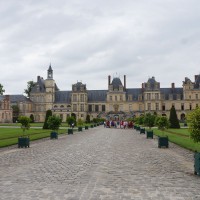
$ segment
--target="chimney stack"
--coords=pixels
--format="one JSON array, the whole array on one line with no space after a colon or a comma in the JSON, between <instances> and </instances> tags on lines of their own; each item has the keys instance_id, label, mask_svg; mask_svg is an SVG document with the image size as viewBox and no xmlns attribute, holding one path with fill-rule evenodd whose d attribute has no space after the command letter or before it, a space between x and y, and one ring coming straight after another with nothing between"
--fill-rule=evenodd
<instances>
[{"instance_id":1,"label":"chimney stack","mask_svg":"<svg viewBox=\"0 0 200 200\"><path fill-rule=\"evenodd\" d=\"M174 89L175 87L175 83L171 83L171 88Z\"/></svg>"},{"instance_id":2,"label":"chimney stack","mask_svg":"<svg viewBox=\"0 0 200 200\"><path fill-rule=\"evenodd\" d=\"M109 74L108 79L108 88L111 83L111 76Z\"/></svg>"},{"instance_id":3,"label":"chimney stack","mask_svg":"<svg viewBox=\"0 0 200 200\"><path fill-rule=\"evenodd\" d=\"M124 75L124 88L126 91L126 75Z\"/></svg>"}]
</instances>

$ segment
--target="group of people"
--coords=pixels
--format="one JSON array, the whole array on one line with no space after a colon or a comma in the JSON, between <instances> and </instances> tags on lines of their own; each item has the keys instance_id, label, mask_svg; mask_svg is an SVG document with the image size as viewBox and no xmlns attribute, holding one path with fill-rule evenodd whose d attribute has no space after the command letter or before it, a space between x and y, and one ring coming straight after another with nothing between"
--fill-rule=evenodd
<instances>
[{"instance_id":1,"label":"group of people","mask_svg":"<svg viewBox=\"0 0 200 200\"><path fill-rule=\"evenodd\" d=\"M108 121L104 121L104 128L122 128L120 129L132 128L134 127L134 123L131 121L126 121L120 120L122 121L106 120Z\"/></svg>"}]
</instances>

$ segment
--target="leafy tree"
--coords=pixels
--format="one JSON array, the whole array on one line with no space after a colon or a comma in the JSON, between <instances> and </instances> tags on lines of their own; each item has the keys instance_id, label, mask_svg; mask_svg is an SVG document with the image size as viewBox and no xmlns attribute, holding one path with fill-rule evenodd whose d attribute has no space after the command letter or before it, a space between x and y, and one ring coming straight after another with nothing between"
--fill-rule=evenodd
<instances>
[{"instance_id":1,"label":"leafy tree","mask_svg":"<svg viewBox=\"0 0 200 200\"><path fill-rule=\"evenodd\" d=\"M19 118L19 114L20 110L18 105L13 105L11 106L13 110L13 122L16 122L18 119Z\"/></svg>"},{"instance_id":2,"label":"leafy tree","mask_svg":"<svg viewBox=\"0 0 200 200\"><path fill-rule=\"evenodd\" d=\"M173 105L170 110L170 115L169 120L170 124L170 128L180 128L179 120L178 120L175 108Z\"/></svg>"},{"instance_id":3,"label":"leafy tree","mask_svg":"<svg viewBox=\"0 0 200 200\"><path fill-rule=\"evenodd\" d=\"M51 116L50 115L47 121L48 127L48 128L52 130L58 130L62 122L62 119L59 117L55 115Z\"/></svg>"},{"instance_id":4,"label":"leafy tree","mask_svg":"<svg viewBox=\"0 0 200 200\"><path fill-rule=\"evenodd\" d=\"M189 124L189 129L190 135L194 142L200 142L200 109L198 106L196 109L192 111L186 116L187 120L187 121Z\"/></svg>"},{"instance_id":5,"label":"leafy tree","mask_svg":"<svg viewBox=\"0 0 200 200\"><path fill-rule=\"evenodd\" d=\"M158 129L163 130L167 128L169 128L169 124L170 126L168 118L165 116L157 116L155 122L155 123L158 127Z\"/></svg>"},{"instance_id":6,"label":"leafy tree","mask_svg":"<svg viewBox=\"0 0 200 200\"><path fill-rule=\"evenodd\" d=\"M77 125L80 126L84 125L83 124L83 121L80 119L77 120Z\"/></svg>"},{"instance_id":7,"label":"leafy tree","mask_svg":"<svg viewBox=\"0 0 200 200\"><path fill-rule=\"evenodd\" d=\"M144 124L144 116L142 114L138 119L138 124L140 125Z\"/></svg>"},{"instance_id":8,"label":"leafy tree","mask_svg":"<svg viewBox=\"0 0 200 200\"><path fill-rule=\"evenodd\" d=\"M151 130L151 127L153 127L155 123L156 115L150 113L146 113L148 114L145 114L144 118L144 122L143 120L145 126L148 126Z\"/></svg>"},{"instance_id":9,"label":"leafy tree","mask_svg":"<svg viewBox=\"0 0 200 200\"><path fill-rule=\"evenodd\" d=\"M4 95L2 94L6 91L3 89L3 85L1 84L0 84L0 95Z\"/></svg>"},{"instance_id":10,"label":"leafy tree","mask_svg":"<svg viewBox=\"0 0 200 200\"><path fill-rule=\"evenodd\" d=\"M86 123L90 123L90 115L87 115L86 118Z\"/></svg>"},{"instance_id":11,"label":"leafy tree","mask_svg":"<svg viewBox=\"0 0 200 200\"><path fill-rule=\"evenodd\" d=\"M30 97L30 93L32 89L36 84L36 82L32 81L28 81L27 84L27 89L24 90L24 93L27 94L28 99Z\"/></svg>"},{"instance_id":12,"label":"leafy tree","mask_svg":"<svg viewBox=\"0 0 200 200\"><path fill-rule=\"evenodd\" d=\"M46 113L45 121L43 127L43 129L49 129L47 122L49 117L52 116L52 111L51 110L47 110Z\"/></svg>"},{"instance_id":13,"label":"leafy tree","mask_svg":"<svg viewBox=\"0 0 200 200\"><path fill-rule=\"evenodd\" d=\"M21 123L21 127L23 131L23 134L25 134L25 130L29 130L30 128L30 118L26 116L20 116L18 119L19 123Z\"/></svg>"},{"instance_id":14,"label":"leafy tree","mask_svg":"<svg viewBox=\"0 0 200 200\"><path fill-rule=\"evenodd\" d=\"M75 125L76 119L73 117L75 116L70 116L72 117L67 117L67 120L66 120L69 126L70 124L70 126L74 123Z\"/></svg>"},{"instance_id":15,"label":"leafy tree","mask_svg":"<svg viewBox=\"0 0 200 200\"><path fill-rule=\"evenodd\" d=\"M30 115L31 123L34 123L34 118L33 114Z\"/></svg>"}]
</instances>

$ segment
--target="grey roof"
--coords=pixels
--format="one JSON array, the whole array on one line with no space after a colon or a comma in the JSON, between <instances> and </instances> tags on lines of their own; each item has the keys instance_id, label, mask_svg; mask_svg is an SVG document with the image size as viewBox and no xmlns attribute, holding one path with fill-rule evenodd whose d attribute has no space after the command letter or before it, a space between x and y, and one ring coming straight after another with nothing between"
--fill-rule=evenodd
<instances>
[{"instance_id":1,"label":"grey roof","mask_svg":"<svg viewBox=\"0 0 200 200\"><path fill-rule=\"evenodd\" d=\"M113 89L119 89L119 86L123 85L122 84L121 80L119 79L121 78L113 78L111 85L113 85Z\"/></svg>"},{"instance_id":2,"label":"grey roof","mask_svg":"<svg viewBox=\"0 0 200 200\"><path fill-rule=\"evenodd\" d=\"M161 94L164 94L166 100L169 100L169 95L173 95L173 100L176 100L177 98L177 94L180 94L180 98L183 99L183 88L160 88Z\"/></svg>"},{"instance_id":3,"label":"grey roof","mask_svg":"<svg viewBox=\"0 0 200 200\"><path fill-rule=\"evenodd\" d=\"M95 102L102 101L106 101L107 94L107 90L90 90L86 91L88 92L88 102L93 102L97 101Z\"/></svg>"},{"instance_id":4,"label":"grey roof","mask_svg":"<svg viewBox=\"0 0 200 200\"><path fill-rule=\"evenodd\" d=\"M138 97L141 93L142 95L142 89L138 88L128 88L130 89L126 89L127 95L128 98L128 95L132 95L132 97L133 101L137 101L138 99Z\"/></svg>"},{"instance_id":5,"label":"grey roof","mask_svg":"<svg viewBox=\"0 0 200 200\"><path fill-rule=\"evenodd\" d=\"M12 103L21 102L28 101L26 102L31 102L31 100L25 96L23 95L9 95L10 99L11 104Z\"/></svg>"},{"instance_id":6,"label":"grey roof","mask_svg":"<svg viewBox=\"0 0 200 200\"><path fill-rule=\"evenodd\" d=\"M195 80L194 87L195 89L199 89L200 87L200 75L197 75Z\"/></svg>"},{"instance_id":7,"label":"grey roof","mask_svg":"<svg viewBox=\"0 0 200 200\"><path fill-rule=\"evenodd\" d=\"M45 88L44 79L42 77L38 76L38 79L36 85L32 88L31 92L36 93L36 92L40 93L41 92L45 92ZM39 87L39 91L38 89Z\"/></svg>"},{"instance_id":8,"label":"grey roof","mask_svg":"<svg viewBox=\"0 0 200 200\"><path fill-rule=\"evenodd\" d=\"M4 95L0 95L0 100L1 102L4 98Z\"/></svg>"},{"instance_id":9,"label":"grey roof","mask_svg":"<svg viewBox=\"0 0 200 200\"><path fill-rule=\"evenodd\" d=\"M55 94L55 103L71 103L71 93L73 92L69 91L56 91Z\"/></svg>"}]
</instances>

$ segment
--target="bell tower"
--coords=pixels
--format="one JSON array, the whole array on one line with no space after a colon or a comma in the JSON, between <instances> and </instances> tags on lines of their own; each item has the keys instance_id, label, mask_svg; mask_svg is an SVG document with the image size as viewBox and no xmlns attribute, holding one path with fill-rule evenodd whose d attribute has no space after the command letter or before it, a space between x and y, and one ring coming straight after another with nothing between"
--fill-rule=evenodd
<instances>
[{"instance_id":1,"label":"bell tower","mask_svg":"<svg viewBox=\"0 0 200 200\"><path fill-rule=\"evenodd\" d=\"M53 79L53 71L51 67L51 63L49 66L49 69L47 71L47 79Z\"/></svg>"}]
</instances>

